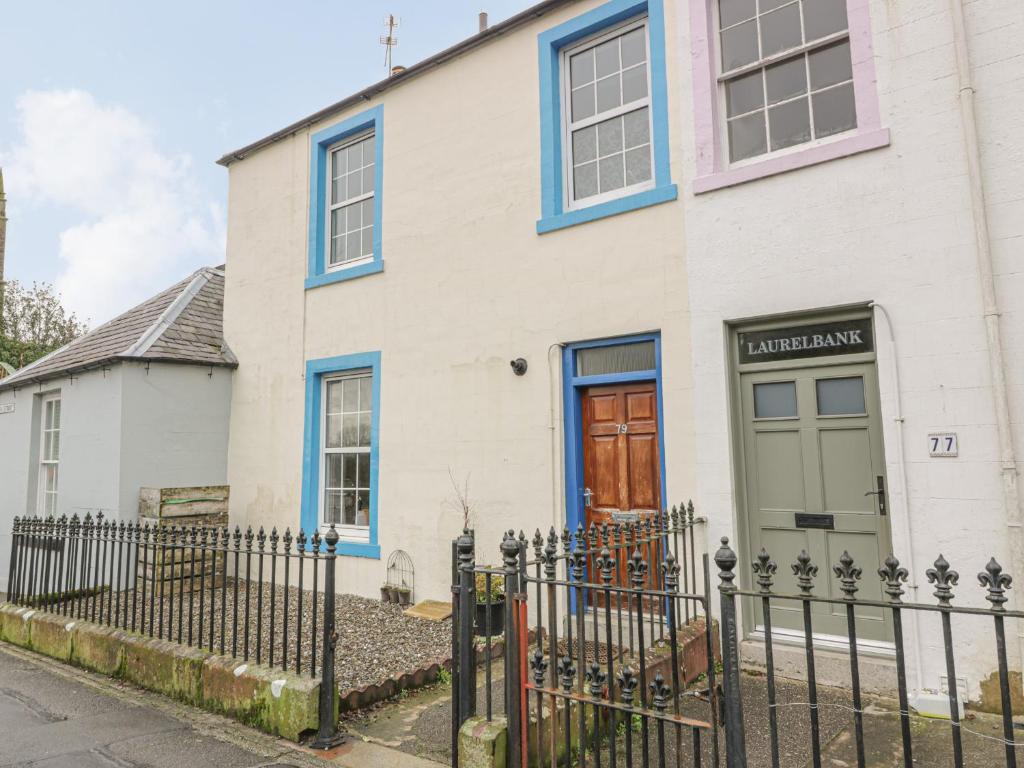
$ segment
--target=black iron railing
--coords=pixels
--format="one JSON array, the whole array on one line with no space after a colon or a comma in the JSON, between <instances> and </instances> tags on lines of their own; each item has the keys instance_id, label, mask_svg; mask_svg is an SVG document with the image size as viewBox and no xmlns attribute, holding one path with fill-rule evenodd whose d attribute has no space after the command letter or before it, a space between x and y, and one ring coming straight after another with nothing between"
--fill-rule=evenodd
<instances>
[{"instance_id":1,"label":"black iron railing","mask_svg":"<svg viewBox=\"0 0 1024 768\"><path fill-rule=\"evenodd\" d=\"M714 633L707 622L710 583L706 554L698 568L696 530L704 521L694 518L692 505L618 524L543 534L538 530L531 541L508 532L501 544L501 567L477 565L474 536L468 531L453 543L453 715L452 730L453 764L458 767L457 740L459 727L476 713L478 674L474 633L491 636L492 585L498 578L504 583L504 626L499 639L503 649L504 715L508 723L509 766L570 764L628 766L676 761L686 748L688 760L717 762L715 660ZM492 664L485 663L482 696L488 721L494 716ZM679 632L685 627L704 627L688 636L698 647L697 660ZM687 691L687 678L700 674L701 683ZM478 599L485 621L473 623ZM483 647L488 662L493 646L489 640Z\"/></svg>"},{"instance_id":2,"label":"black iron railing","mask_svg":"<svg viewBox=\"0 0 1024 768\"><path fill-rule=\"evenodd\" d=\"M903 620L906 612L939 617L947 682L952 766L960 768L965 764L963 733L968 730L962 722L957 680L953 617L989 623L995 642L995 665L998 672L1003 743L1006 768L1017 768L1015 749L1024 745L1015 737L1010 676L1008 669L1005 622L1024 620L1024 612L1005 610L1011 578L993 558L977 576L990 608L953 606L953 589L961 577L941 555L924 574L934 589L935 604L902 601L909 574L891 554L877 572L885 598L879 601L857 597L863 571L846 551L832 568L841 598L814 595L819 568L805 551L800 551L791 567L800 594L781 594L772 590L779 567L764 548L751 566L757 589L741 589L735 583L738 559L725 537L714 559L720 570L720 582L727 767L744 768L748 761L740 671L742 663L736 601L743 596L758 601L763 615L771 767L780 768L780 741L777 717L776 671L773 659L776 641L772 625L772 608L787 604L800 606L806 669L807 706L812 767L820 768L823 760L819 716L821 706L815 668L814 621L813 605L826 603L845 616L851 687L849 705L836 705L852 711L857 768L867 765L857 628L859 611L872 608L891 614L900 727L900 760L904 768L912 768L914 740L907 682L906 653ZM973 648L983 627L976 623L969 629L961 627L959 648ZM988 734L977 734L984 739L994 738Z\"/></svg>"},{"instance_id":3,"label":"black iron railing","mask_svg":"<svg viewBox=\"0 0 1024 768\"><path fill-rule=\"evenodd\" d=\"M144 524L107 521L100 512L96 517L15 518L7 597L13 603L183 644L321 679L319 744L334 740L335 657L336 532L333 525L323 537L317 529L309 538L301 528L294 538L289 529L284 532L234 528Z\"/></svg>"}]
</instances>

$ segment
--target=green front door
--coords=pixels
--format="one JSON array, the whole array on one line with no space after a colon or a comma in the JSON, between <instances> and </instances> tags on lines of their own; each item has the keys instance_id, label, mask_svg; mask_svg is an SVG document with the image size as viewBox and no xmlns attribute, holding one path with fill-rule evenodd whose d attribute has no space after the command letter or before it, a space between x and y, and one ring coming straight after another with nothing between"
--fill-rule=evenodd
<instances>
[{"instance_id":1,"label":"green front door","mask_svg":"<svg viewBox=\"0 0 1024 768\"><path fill-rule=\"evenodd\" d=\"M740 374L749 563L764 546L778 565L775 591L796 595L798 588L791 566L804 548L819 569L815 584L815 595L842 598L839 582L832 569L846 549L863 572L858 597L880 599L882 595L876 571L890 550L887 499L872 493L886 487L876 371L873 363L795 367ZM847 630L844 606L813 603L814 636L844 636ZM865 608L858 611L858 636L867 641L891 641L890 619L885 611ZM803 626L799 601L773 601L773 629L780 634L802 634ZM756 601L758 629L763 625L760 601Z\"/></svg>"}]
</instances>

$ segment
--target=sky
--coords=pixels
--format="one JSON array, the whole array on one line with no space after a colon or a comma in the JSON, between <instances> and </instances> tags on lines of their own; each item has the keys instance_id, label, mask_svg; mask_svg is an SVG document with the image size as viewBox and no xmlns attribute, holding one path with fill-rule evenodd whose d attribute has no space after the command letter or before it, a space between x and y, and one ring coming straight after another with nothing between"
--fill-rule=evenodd
<instances>
[{"instance_id":1,"label":"sky","mask_svg":"<svg viewBox=\"0 0 1024 768\"><path fill-rule=\"evenodd\" d=\"M178 0L172 4L141 0L72 0L20 3L0 1L0 159L8 201L6 280L53 283L67 308L95 327L202 267L224 262L227 171L214 163L219 157L384 78L383 19L390 13L400 18L393 63L410 65L477 32L479 11L487 10L492 25L533 4L533 0L289 0Z\"/></svg>"}]
</instances>

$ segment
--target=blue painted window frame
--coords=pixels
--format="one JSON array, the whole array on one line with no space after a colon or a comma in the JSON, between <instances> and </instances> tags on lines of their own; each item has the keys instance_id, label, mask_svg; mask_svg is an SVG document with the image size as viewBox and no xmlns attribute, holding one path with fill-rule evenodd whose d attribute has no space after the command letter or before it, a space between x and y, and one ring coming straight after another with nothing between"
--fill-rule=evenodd
<instances>
[{"instance_id":1,"label":"blue painted window frame","mask_svg":"<svg viewBox=\"0 0 1024 768\"><path fill-rule=\"evenodd\" d=\"M591 386L654 381L656 386L660 471L661 497L663 508L666 500L666 466L664 440L664 415L662 381L661 332L638 334L572 343L563 346L563 393L566 523L571 531L585 522L583 503L584 471L581 435L582 423L582 389ZM578 350L646 341L653 341L655 346L655 369L622 373L584 376L576 375L576 359Z\"/></svg>"},{"instance_id":2,"label":"blue painted window frame","mask_svg":"<svg viewBox=\"0 0 1024 768\"><path fill-rule=\"evenodd\" d=\"M370 452L370 489L369 538L367 542L339 541L336 553L340 555L380 559L380 548L378 541L380 370L381 353L376 351L309 360L306 364L305 412L301 506L300 525L309 535L320 526L320 471L321 453L322 383L324 377L349 371L368 370L372 371L372 406Z\"/></svg>"},{"instance_id":3,"label":"blue painted window frame","mask_svg":"<svg viewBox=\"0 0 1024 768\"><path fill-rule=\"evenodd\" d=\"M308 241L308 271L304 286L308 289L383 271L382 247L383 157L383 106L379 105L312 134L311 142ZM374 135L375 157L374 218L373 249L372 260L352 267L326 271L326 258L327 176L329 172L329 147L372 128Z\"/></svg>"},{"instance_id":4,"label":"blue painted window frame","mask_svg":"<svg viewBox=\"0 0 1024 768\"><path fill-rule=\"evenodd\" d=\"M611 0L603 5L538 35L540 86L541 151L541 217L536 224L538 235L621 213L677 199L677 186L671 182L666 69L664 9L662 0ZM608 201L568 211L564 210L564 182L561 68L561 52L567 45L645 13L649 40L651 82L650 105L652 117L652 143L654 155L654 187Z\"/></svg>"}]
</instances>

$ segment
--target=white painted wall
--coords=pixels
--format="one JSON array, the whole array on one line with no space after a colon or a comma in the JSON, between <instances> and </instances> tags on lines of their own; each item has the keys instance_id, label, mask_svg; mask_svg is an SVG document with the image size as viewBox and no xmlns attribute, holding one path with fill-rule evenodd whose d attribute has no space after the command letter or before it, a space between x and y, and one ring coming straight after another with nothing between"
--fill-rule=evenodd
<instances>
[{"instance_id":1,"label":"white painted wall","mask_svg":"<svg viewBox=\"0 0 1024 768\"><path fill-rule=\"evenodd\" d=\"M20 389L0 391L0 404L15 403L15 413L0 415L0 592L6 591L13 516L35 513L38 452L39 406L41 394L60 391L62 423L57 515L67 515L103 512L108 519L135 520L139 487L223 484L226 479L226 453L231 371L184 365L152 364L147 372L143 364L127 363Z\"/></svg>"},{"instance_id":2,"label":"white painted wall","mask_svg":"<svg viewBox=\"0 0 1024 768\"><path fill-rule=\"evenodd\" d=\"M375 596L384 580L387 554L399 548L409 551L416 567L416 597L446 599L450 583L450 542L461 528L448 468L461 480L468 476L482 560L498 562L501 531L563 525L560 413L553 433L550 421L551 392L559 377L558 343L660 329L665 353L663 373L668 499L691 493L693 448L682 209L674 202L538 237L534 226L540 214L540 180L537 33L599 4L580 1L384 94L383 273L305 292L309 131L303 131L230 166L225 328L227 341L242 363L235 376L229 466L232 522L255 525L299 526L305 359L381 350L379 529L382 561L345 557L339 576L342 590ZM672 157L681 158L679 86L674 57L669 66ZM529 360L528 374L514 377L508 362L519 355ZM378 103L374 100L314 127L313 131ZM556 381L549 379L549 353ZM684 171L675 163L674 180Z\"/></svg>"},{"instance_id":3,"label":"white painted wall","mask_svg":"<svg viewBox=\"0 0 1024 768\"><path fill-rule=\"evenodd\" d=\"M933 601L923 572L941 551L961 573L958 604L986 605L975 577L992 555L1011 569L990 376L975 250L948 3L871 1L870 6L883 126L892 130L892 147L707 194L688 193L684 204L692 330L697 451L697 497L712 513L712 541L725 534L735 539L736 494L729 431L726 321L870 300L884 305L893 319L903 403L909 498L903 498L897 482L894 372L886 322L876 317L878 359L895 551L903 560L912 547L919 599ZM1014 0L967 3L984 170L1018 455L1024 438L1024 316L1021 312L1024 290L1019 254L1024 227L1024 180L1021 143L1013 128L1024 119L1024 58L1019 42L1024 30L1024 11ZM995 668L990 626L959 625L960 673L968 676L973 696L979 679ZM943 662L941 632L931 618L920 625L924 688L938 688ZM931 431L958 431L961 455L956 459L928 458L926 436ZM692 78L683 76L683 112L691 112ZM689 49L688 18L682 17L677 45ZM685 142L685 168L695 167L694 146ZM904 522L909 513L913 534L907 539ZM1011 649L1011 665L1019 667L1020 657Z\"/></svg>"}]
</instances>

